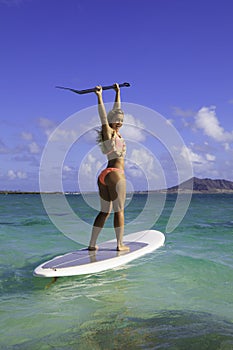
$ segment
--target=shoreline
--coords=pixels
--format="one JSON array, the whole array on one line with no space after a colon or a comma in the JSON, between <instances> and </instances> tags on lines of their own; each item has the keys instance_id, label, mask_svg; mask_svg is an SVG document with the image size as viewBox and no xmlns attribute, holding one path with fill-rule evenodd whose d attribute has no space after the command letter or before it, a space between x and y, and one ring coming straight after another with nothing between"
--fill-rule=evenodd
<instances>
[{"instance_id":1,"label":"shoreline","mask_svg":"<svg viewBox=\"0 0 233 350\"><path fill-rule=\"evenodd\" d=\"M220 179L212 179L208 178L202 179L194 177L178 185L171 187L154 190L140 190L131 192L127 192L127 194L145 194L152 193L175 194L224 194L233 194L233 182L228 180ZM70 195L91 194L95 194L99 191L83 191L82 193L78 191L63 191L65 192L55 191L44 192L36 191L9 190L0 190L0 194L55 194Z\"/></svg>"},{"instance_id":2,"label":"shoreline","mask_svg":"<svg viewBox=\"0 0 233 350\"><path fill-rule=\"evenodd\" d=\"M207 191L202 191L192 190L194 191L188 190L181 190L177 191L173 190L159 190L143 191L127 192L127 194L144 194L142 195L154 193L160 194L158 193L165 194L216 194L233 194L233 190L221 190L217 189L219 190ZM50 192L30 191L11 191L13 190L7 191L9 190L3 191L1 189L0 194L8 195L15 194L20 195L24 194L37 195L47 194L56 195L71 195L94 194L98 194L98 192L97 191L93 192L74 192L70 191L64 192Z\"/></svg>"}]
</instances>

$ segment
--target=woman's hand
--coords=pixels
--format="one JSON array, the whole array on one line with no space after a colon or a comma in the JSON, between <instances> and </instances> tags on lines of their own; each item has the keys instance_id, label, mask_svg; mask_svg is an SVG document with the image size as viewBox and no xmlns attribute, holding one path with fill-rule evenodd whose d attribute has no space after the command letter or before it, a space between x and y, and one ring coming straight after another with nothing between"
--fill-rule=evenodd
<instances>
[{"instance_id":1,"label":"woman's hand","mask_svg":"<svg viewBox=\"0 0 233 350\"><path fill-rule=\"evenodd\" d=\"M113 104L113 109L119 109L121 108L121 104L120 89L119 84L116 83L112 86L114 86L114 89L116 93L115 97L114 106Z\"/></svg>"},{"instance_id":2,"label":"woman's hand","mask_svg":"<svg viewBox=\"0 0 233 350\"><path fill-rule=\"evenodd\" d=\"M114 90L117 92L121 91L120 90L119 84L117 83L116 83L112 86L114 86Z\"/></svg>"},{"instance_id":3,"label":"woman's hand","mask_svg":"<svg viewBox=\"0 0 233 350\"><path fill-rule=\"evenodd\" d=\"M98 85L95 88L95 94L97 95L98 105L99 116L101 121L102 126L104 125L108 125L107 115L103 101L102 94L102 86Z\"/></svg>"},{"instance_id":4,"label":"woman's hand","mask_svg":"<svg viewBox=\"0 0 233 350\"><path fill-rule=\"evenodd\" d=\"M95 87L95 92L98 97L102 96L102 86L98 85Z\"/></svg>"}]
</instances>

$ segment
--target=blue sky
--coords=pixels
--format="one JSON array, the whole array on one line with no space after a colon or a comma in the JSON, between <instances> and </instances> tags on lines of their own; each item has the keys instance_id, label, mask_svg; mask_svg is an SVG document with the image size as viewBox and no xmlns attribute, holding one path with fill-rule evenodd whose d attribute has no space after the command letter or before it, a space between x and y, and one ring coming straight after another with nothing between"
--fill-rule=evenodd
<instances>
[{"instance_id":1,"label":"blue sky","mask_svg":"<svg viewBox=\"0 0 233 350\"><path fill-rule=\"evenodd\" d=\"M174 173L178 160L174 160L172 151L164 148L165 141L149 135L143 128L155 129L159 136L160 130L156 128L157 117L148 125L142 106L162 115L165 123L173 128L173 136L177 131L186 146L186 151L176 148L180 156L188 157L192 165L193 175L198 177L223 178L233 181L233 48L232 44L233 30L233 2L229 0L77 0L0 0L0 35L1 39L0 72L0 189L39 190L40 159L49 137L54 129L73 115L77 115L75 122L79 123L78 115L83 109L90 108L86 124L93 123L96 99L94 94L81 96L54 88L59 85L82 89L92 87L98 84L110 85L116 82L130 82L132 87L122 89L122 98L125 103L139 105L138 114L126 106L126 122L135 125L134 132L125 126L125 137L130 138L129 133L144 150L129 146L129 155L126 164L126 172L129 176L129 188L144 189L146 179L154 177L155 187L175 185L181 177ZM85 189L92 189L96 180L96 170L100 169L104 162L95 147L93 132L88 132L77 141L75 132L65 130L66 123L59 130L59 137L69 139L70 149L61 163L64 190L78 190L80 184L78 179L83 179ZM114 97L113 91L107 91L104 95L105 102L110 103ZM48 174L48 189L52 188L55 173Z\"/></svg>"}]
</instances>

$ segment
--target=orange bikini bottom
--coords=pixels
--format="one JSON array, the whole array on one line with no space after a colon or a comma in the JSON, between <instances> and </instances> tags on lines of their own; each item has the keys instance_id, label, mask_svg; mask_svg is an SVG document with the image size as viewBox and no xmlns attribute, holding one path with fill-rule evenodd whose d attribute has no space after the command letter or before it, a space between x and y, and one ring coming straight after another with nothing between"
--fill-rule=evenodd
<instances>
[{"instance_id":1,"label":"orange bikini bottom","mask_svg":"<svg viewBox=\"0 0 233 350\"><path fill-rule=\"evenodd\" d=\"M114 168L110 167L112 168L107 168L103 170L100 174L98 178L101 183L106 186L105 179L106 175L111 172L114 171L118 171L122 174L124 174L124 170L119 168Z\"/></svg>"}]
</instances>

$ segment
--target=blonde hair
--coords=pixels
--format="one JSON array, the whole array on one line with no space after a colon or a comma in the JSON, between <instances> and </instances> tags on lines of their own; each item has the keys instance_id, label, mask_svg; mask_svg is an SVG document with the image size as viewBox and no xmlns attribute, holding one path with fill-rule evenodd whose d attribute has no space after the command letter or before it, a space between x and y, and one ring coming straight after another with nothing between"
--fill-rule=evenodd
<instances>
[{"instance_id":1,"label":"blonde hair","mask_svg":"<svg viewBox=\"0 0 233 350\"><path fill-rule=\"evenodd\" d=\"M124 113L122 109L118 108L114 109L113 109L109 111L107 115L108 123L111 124L114 119L115 115L122 114L120 115L124 115Z\"/></svg>"},{"instance_id":2,"label":"blonde hair","mask_svg":"<svg viewBox=\"0 0 233 350\"><path fill-rule=\"evenodd\" d=\"M115 115L120 114L124 116L124 113L122 109L118 108L114 109L113 109L109 111L107 115L108 123L111 124L114 119ZM102 128L98 129L96 129L97 135L97 136L96 140L97 144L101 144L103 141L103 139Z\"/></svg>"}]
</instances>

